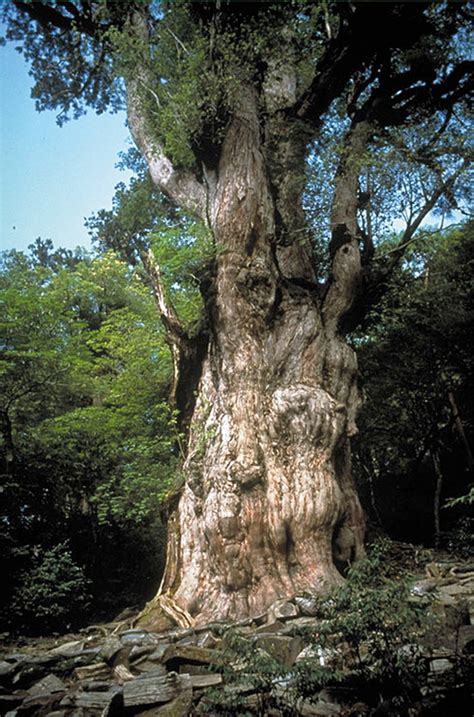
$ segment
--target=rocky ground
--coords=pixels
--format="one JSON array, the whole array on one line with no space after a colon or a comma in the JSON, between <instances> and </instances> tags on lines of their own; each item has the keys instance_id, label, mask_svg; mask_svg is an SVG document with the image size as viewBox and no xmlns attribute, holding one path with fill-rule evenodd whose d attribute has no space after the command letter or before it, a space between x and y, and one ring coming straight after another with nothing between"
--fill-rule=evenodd
<instances>
[{"instance_id":1,"label":"rocky ground","mask_svg":"<svg viewBox=\"0 0 474 717\"><path fill-rule=\"evenodd\" d=\"M212 624L194 629L174 629L159 634L129 627L134 622L125 616L113 623L89 627L77 635L35 640L30 639L4 645L0 657L0 713L10 717L34 716L73 717L129 715L175 717L206 714L340 717L397 714L395 701L376 700L372 704L357 684L348 680L345 689L329 684L310 697L289 700L292 672L300 660L313 660L321 667L351 671L343 652L336 644L332 655L307 642L315 621L312 598L300 596L290 601L279 601L263 616L234 625ZM429 676L421 699L404 714L462 717L474 714L470 686L463 674L468 674L474 659L474 563L447 559L426 562L424 574L412 579L410 600L424 604L442 619L428 646L416 645L428 668ZM244 659L233 656L229 648L229 634L243 637L261 655L272 656L282 667L282 678L266 680L264 701L261 686L249 674Z\"/></svg>"}]
</instances>

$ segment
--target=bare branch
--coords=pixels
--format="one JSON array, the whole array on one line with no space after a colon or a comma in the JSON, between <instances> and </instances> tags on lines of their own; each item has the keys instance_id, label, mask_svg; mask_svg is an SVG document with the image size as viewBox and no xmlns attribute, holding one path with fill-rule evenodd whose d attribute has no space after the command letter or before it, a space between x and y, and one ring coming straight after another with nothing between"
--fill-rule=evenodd
<instances>
[{"instance_id":1,"label":"bare branch","mask_svg":"<svg viewBox=\"0 0 474 717\"><path fill-rule=\"evenodd\" d=\"M416 232L424 220L433 209L440 198L444 195L451 192L455 183L458 178L466 168L469 162L466 159L457 170L445 180L441 182L414 218L409 221L405 230L398 244L395 248L376 258L377 260L388 254L392 254L393 256L388 269L388 273L390 274L403 256L407 247L411 244L415 237Z\"/></svg>"},{"instance_id":2,"label":"bare branch","mask_svg":"<svg viewBox=\"0 0 474 717\"><path fill-rule=\"evenodd\" d=\"M166 339L172 355L173 367L173 379L170 393L170 397L173 404L176 405L176 392L180 378L180 374L183 356L187 352L189 341L188 336L177 315L172 303L168 300L159 265L157 263L151 250L141 252L141 258L143 265L151 283L153 293L161 320L165 329Z\"/></svg>"},{"instance_id":3,"label":"bare branch","mask_svg":"<svg viewBox=\"0 0 474 717\"><path fill-rule=\"evenodd\" d=\"M182 48L185 53L189 55L189 51L184 44L176 34L168 27L166 28L168 32L171 35L175 41L176 44Z\"/></svg>"},{"instance_id":4,"label":"bare branch","mask_svg":"<svg viewBox=\"0 0 474 717\"><path fill-rule=\"evenodd\" d=\"M181 324L174 308L167 298L160 268L154 257L152 250L141 252L141 259L148 276L151 282L153 292L160 316L167 332L172 335L174 340L179 342L186 338L186 333Z\"/></svg>"}]
</instances>

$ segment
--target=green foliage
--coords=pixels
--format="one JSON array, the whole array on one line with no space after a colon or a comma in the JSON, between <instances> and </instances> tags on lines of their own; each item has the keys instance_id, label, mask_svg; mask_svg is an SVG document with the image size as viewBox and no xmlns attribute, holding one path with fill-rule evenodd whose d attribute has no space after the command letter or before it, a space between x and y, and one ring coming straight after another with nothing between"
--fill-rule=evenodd
<instances>
[{"instance_id":1,"label":"green foliage","mask_svg":"<svg viewBox=\"0 0 474 717\"><path fill-rule=\"evenodd\" d=\"M183 326L191 333L198 327L203 318L204 310L200 287L202 281L209 272L216 253L213 239L207 228L201 223L190 220L185 217L178 217L179 223L163 225L155 230L149 239L156 260L160 267L165 287Z\"/></svg>"},{"instance_id":2,"label":"green foliage","mask_svg":"<svg viewBox=\"0 0 474 717\"><path fill-rule=\"evenodd\" d=\"M470 505L474 504L474 486L470 486L467 494L454 498L447 501L445 507L452 507L459 506Z\"/></svg>"},{"instance_id":3,"label":"green foliage","mask_svg":"<svg viewBox=\"0 0 474 717\"><path fill-rule=\"evenodd\" d=\"M287 59L294 63L301 91L310 80L315 63L321 54L325 39L321 18L332 13L324 3L257 3L243 11L236 6L231 13L213 13L213 7L182 0L160 4L161 14L147 45L129 32L126 25L109 29L106 36L112 45L115 73L126 78L134 78L138 59L146 68L146 77L142 80L141 101L149 122L167 154L178 167L197 167L204 158L208 167L215 162L224 137L237 89L261 81L261 68L271 63L282 67Z\"/></svg>"},{"instance_id":4,"label":"green foliage","mask_svg":"<svg viewBox=\"0 0 474 717\"><path fill-rule=\"evenodd\" d=\"M2 570L6 576L3 599L7 601L18 585L19 575L35 569L24 546L37 545L46 549L70 534L72 555L92 579L96 606L100 593L113 592L102 575L105 566L113 566L107 577L144 586L143 580L150 582L150 569L143 564L140 578L131 577L140 561L159 564L164 532L156 520L160 503L178 471L176 419L166 403L172 363L151 293L139 274L110 251L94 258L83 253L72 257L42 242L36 244L30 257L14 252L4 254L0 279L3 335L5 339L0 352L1 418L0 450L3 511L5 518L1 538ZM137 534L135 550L126 550L124 535ZM114 589L116 603L120 604L121 590ZM107 556L115 543L113 560ZM140 541L146 557L140 555Z\"/></svg>"},{"instance_id":5,"label":"green foliage","mask_svg":"<svg viewBox=\"0 0 474 717\"><path fill-rule=\"evenodd\" d=\"M36 547L32 549L33 558L31 567L19 576L19 584L13 595L10 608L11 612L24 631L45 632L70 627L71 623L77 623L77 617L82 615L89 605L91 597L89 593L90 582L86 577L82 568L74 561L67 542L62 542L47 550Z\"/></svg>"},{"instance_id":6,"label":"green foliage","mask_svg":"<svg viewBox=\"0 0 474 717\"><path fill-rule=\"evenodd\" d=\"M16 47L31 64L31 73L35 81L32 93L37 110L58 109L57 121L60 126L70 119L84 115L88 106L100 114L110 107L114 112L123 107L123 87L112 71L112 58L104 50L103 38L113 20L111 14L123 12L123 2L115 2L110 13L103 13L104 3L100 0L90 4L88 21L81 22L77 9L71 16L68 12L65 23L68 27L49 28L47 32L48 43L44 43L36 22L27 14L19 15L13 3L3 3L0 9L2 20L7 23L6 36L8 40L22 43ZM92 22L92 16L97 24L95 34L87 33L87 24Z\"/></svg>"},{"instance_id":7,"label":"green foliage","mask_svg":"<svg viewBox=\"0 0 474 717\"><path fill-rule=\"evenodd\" d=\"M111 249L126 262L137 267L137 273L145 284L150 281L145 272L141 273L139 269L143 255L151 249L159 267L161 276L168 298L174 306L182 324L191 334L200 327L204 315L201 293L201 284L207 280L211 272L216 253L214 240L208 228L202 223L169 206L165 197L155 190L149 178L131 180L129 188L119 184L114 198L112 211L102 211L87 221L90 231L101 251L106 252Z\"/></svg>"}]
</instances>

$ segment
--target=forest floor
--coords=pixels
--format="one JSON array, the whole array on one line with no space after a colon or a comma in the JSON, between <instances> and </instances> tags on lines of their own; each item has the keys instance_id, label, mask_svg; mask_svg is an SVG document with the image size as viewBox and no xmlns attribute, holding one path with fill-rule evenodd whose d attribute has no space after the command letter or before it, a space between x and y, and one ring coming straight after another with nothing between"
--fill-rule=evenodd
<instances>
[{"instance_id":1,"label":"forest floor","mask_svg":"<svg viewBox=\"0 0 474 717\"><path fill-rule=\"evenodd\" d=\"M218 623L193 628L154 633L135 627L135 616L126 613L110 623L89 626L74 634L15 638L0 646L0 713L13 717L32 715L59 717L86 717L90 715L128 715L182 717L201 714L283 717L310 717L405 716L472 717L474 670L474 560L465 555L392 542L384 554L384 581L373 588L357 582L344 594L321 605L308 594L277 602L263 615L231 625ZM422 630L414 625L420 615L426 622Z\"/></svg>"}]
</instances>

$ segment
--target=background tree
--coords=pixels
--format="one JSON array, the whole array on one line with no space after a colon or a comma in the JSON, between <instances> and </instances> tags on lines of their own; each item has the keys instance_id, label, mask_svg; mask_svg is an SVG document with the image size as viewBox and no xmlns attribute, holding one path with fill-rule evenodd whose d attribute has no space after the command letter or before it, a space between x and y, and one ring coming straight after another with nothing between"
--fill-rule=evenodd
<instances>
[{"instance_id":1,"label":"background tree","mask_svg":"<svg viewBox=\"0 0 474 717\"><path fill-rule=\"evenodd\" d=\"M60 120L79 115L87 104L99 111L125 100L130 129L156 187L174 203L207 223L215 242L216 258L211 279L201 282L208 326L194 335L186 328L166 295L159 266L150 253L143 255L173 354L175 403L190 415L184 489L171 508L167 565L160 592L148 613L148 625L158 626L163 612L182 624L260 612L276 598L340 582L333 558L333 545L345 559L363 554L364 521L351 477L350 448L359 402L356 358L345 337L362 318L369 300L376 300L426 215L444 198L451 199L467 162L456 150L445 163L438 152L457 107L461 108L469 89L470 64L462 56L462 33L468 19L465 3L328 3L148 2L15 2L6 9L10 38L20 40L36 81L34 92L39 108L58 107ZM398 145L428 172L420 202L417 186L403 237L389 259L373 271L374 237L369 223L363 228L359 213L367 209L373 190L365 171L368 148ZM337 149L329 218L328 275L323 287L318 284L311 237L302 205L306 152L330 125L336 110L341 140ZM412 146L407 128L426 124L423 143Z\"/></svg>"},{"instance_id":2,"label":"background tree","mask_svg":"<svg viewBox=\"0 0 474 717\"><path fill-rule=\"evenodd\" d=\"M362 369L362 381L366 399L359 423L361 432L355 443L356 471L370 510L395 537L415 540L440 539L441 516L445 525L452 523L451 513L439 510L446 498L465 494L473 480L474 466L472 452L473 422L472 407L473 258L473 225L469 222L460 228L451 227L443 232L424 231L405 255L405 259L392 278L389 290L370 317L370 328L356 338ZM389 253L394 244L388 243L384 250Z\"/></svg>"},{"instance_id":3,"label":"background tree","mask_svg":"<svg viewBox=\"0 0 474 717\"><path fill-rule=\"evenodd\" d=\"M95 259L84 253L55 252L50 242L36 241L29 256L14 251L3 254L0 275L0 298L2 305L1 389L4 420L0 440L2 517L2 571L5 576L2 605L12 626L22 621L23 629L45 629L84 619L85 602L73 602L67 589L57 599L47 593L52 587L85 586L83 571L89 580L95 613L110 615L112 610L141 601L156 585L156 562L162 555L164 532L158 513L159 504L177 476L176 421L166 402L171 376L171 360L152 298L138 275L110 251ZM136 570L137 560L142 564L139 574Z\"/></svg>"}]
</instances>

